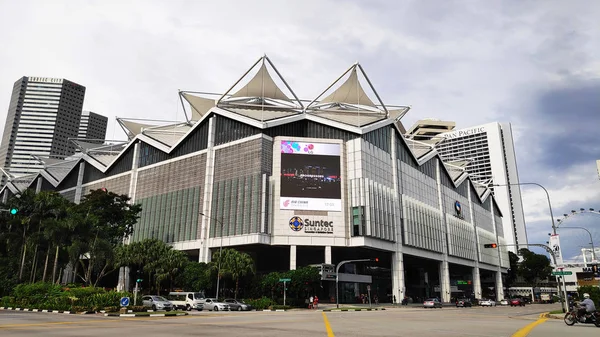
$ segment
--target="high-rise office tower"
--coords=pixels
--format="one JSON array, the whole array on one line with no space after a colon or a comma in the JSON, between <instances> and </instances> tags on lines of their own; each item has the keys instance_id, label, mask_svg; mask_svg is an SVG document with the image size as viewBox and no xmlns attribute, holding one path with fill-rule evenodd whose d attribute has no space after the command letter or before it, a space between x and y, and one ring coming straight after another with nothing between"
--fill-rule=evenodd
<instances>
[{"instance_id":1,"label":"high-rise office tower","mask_svg":"<svg viewBox=\"0 0 600 337\"><path fill-rule=\"evenodd\" d=\"M81 117L80 125L79 128L78 139L86 139L96 141L100 143L105 139L107 127L108 119L107 117L90 111L83 111Z\"/></svg>"},{"instance_id":2,"label":"high-rise office tower","mask_svg":"<svg viewBox=\"0 0 600 337\"><path fill-rule=\"evenodd\" d=\"M496 185L502 185L493 187L493 193L503 215L503 226L504 236L507 244L523 245L528 243L520 188L519 181L511 124L494 122L487 124L438 134L444 138L435 145L442 158L449 161L460 160L466 160L470 162L465 169L470 173L471 179L489 186ZM517 247L508 247L513 252L517 252Z\"/></svg>"},{"instance_id":3,"label":"high-rise office tower","mask_svg":"<svg viewBox=\"0 0 600 337\"><path fill-rule=\"evenodd\" d=\"M12 175L19 176L37 172L44 165L34 157L62 158L74 154L75 148L68 138L76 138L78 134L82 109L85 93L85 87L65 79L40 77L24 77L15 82L7 115L0 151L0 157L3 161L2 167Z\"/></svg>"}]
</instances>

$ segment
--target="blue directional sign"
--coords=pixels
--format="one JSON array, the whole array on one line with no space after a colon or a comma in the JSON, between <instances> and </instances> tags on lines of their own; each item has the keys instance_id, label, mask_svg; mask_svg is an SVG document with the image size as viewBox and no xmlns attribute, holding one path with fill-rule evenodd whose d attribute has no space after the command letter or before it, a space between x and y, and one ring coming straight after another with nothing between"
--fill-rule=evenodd
<instances>
[{"instance_id":1,"label":"blue directional sign","mask_svg":"<svg viewBox=\"0 0 600 337\"><path fill-rule=\"evenodd\" d=\"M129 297L124 297L120 299L120 303L122 307L126 307L129 306L130 302L130 301Z\"/></svg>"}]
</instances>

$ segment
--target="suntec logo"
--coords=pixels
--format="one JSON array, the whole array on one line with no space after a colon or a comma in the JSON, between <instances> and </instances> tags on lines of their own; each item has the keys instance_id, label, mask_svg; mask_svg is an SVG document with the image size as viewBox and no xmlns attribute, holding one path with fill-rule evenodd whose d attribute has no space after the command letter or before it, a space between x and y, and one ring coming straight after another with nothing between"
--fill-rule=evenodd
<instances>
[{"instance_id":1,"label":"suntec logo","mask_svg":"<svg viewBox=\"0 0 600 337\"><path fill-rule=\"evenodd\" d=\"M283 202L283 206L285 207L288 207L290 203L290 200L286 200Z\"/></svg>"}]
</instances>

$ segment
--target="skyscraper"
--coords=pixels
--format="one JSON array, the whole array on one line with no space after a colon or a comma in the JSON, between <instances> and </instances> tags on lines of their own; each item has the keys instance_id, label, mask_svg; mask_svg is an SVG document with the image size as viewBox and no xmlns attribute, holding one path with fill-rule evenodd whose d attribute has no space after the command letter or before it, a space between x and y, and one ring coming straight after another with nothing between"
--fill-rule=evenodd
<instances>
[{"instance_id":1,"label":"skyscraper","mask_svg":"<svg viewBox=\"0 0 600 337\"><path fill-rule=\"evenodd\" d=\"M34 158L41 157L62 158L73 154L75 150L69 139L77 137L80 123L82 109L85 93L85 87L65 79L40 77L23 77L15 82L7 115L0 151L0 157L3 161L2 165L4 169L14 176L19 176L37 172L44 165Z\"/></svg>"},{"instance_id":2,"label":"skyscraper","mask_svg":"<svg viewBox=\"0 0 600 337\"><path fill-rule=\"evenodd\" d=\"M503 185L493 187L493 193L503 214L503 228L507 244L523 245L528 243L521 197L520 185L516 185L519 181L511 124L496 122L469 128L438 134L443 138L435 147L443 158L450 161L457 160L466 160L470 162L466 168L472 180L482 183L488 186L495 185ZM513 252L517 252L517 247L508 247Z\"/></svg>"},{"instance_id":3,"label":"skyscraper","mask_svg":"<svg viewBox=\"0 0 600 337\"><path fill-rule=\"evenodd\" d=\"M89 111L83 111L81 117L78 135L78 139L100 140L104 140L106 136L108 117ZM103 142L99 141L101 143Z\"/></svg>"}]
</instances>

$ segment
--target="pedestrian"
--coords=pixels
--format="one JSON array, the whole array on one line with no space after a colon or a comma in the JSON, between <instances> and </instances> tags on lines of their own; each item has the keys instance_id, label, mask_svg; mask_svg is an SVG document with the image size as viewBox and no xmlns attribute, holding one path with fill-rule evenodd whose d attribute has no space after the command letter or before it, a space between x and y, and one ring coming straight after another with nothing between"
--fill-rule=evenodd
<instances>
[{"instance_id":1,"label":"pedestrian","mask_svg":"<svg viewBox=\"0 0 600 337\"><path fill-rule=\"evenodd\" d=\"M313 306L314 309L318 309L318 296L315 295L314 299Z\"/></svg>"},{"instance_id":2,"label":"pedestrian","mask_svg":"<svg viewBox=\"0 0 600 337\"><path fill-rule=\"evenodd\" d=\"M378 297L376 294L374 297L375 304L378 305L379 303Z\"/></svg>"},{"instance_id":3,"label":"pedestrian","mask_svg":"<svg viewBox=\"0 0 600 337\"><path fill-rule=\"evenodd\" d=\"M313 296L310 296L309 300L309 304L308 308L311 309L313 308L314 299Z\"/></svg>"}]
</instances>

